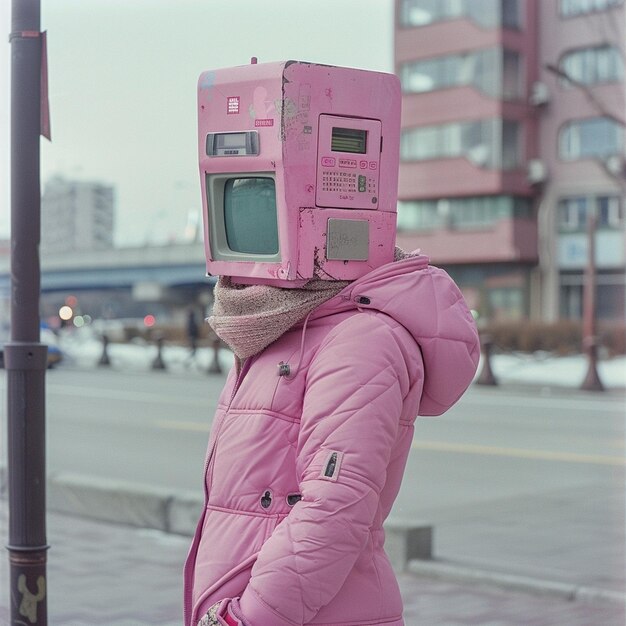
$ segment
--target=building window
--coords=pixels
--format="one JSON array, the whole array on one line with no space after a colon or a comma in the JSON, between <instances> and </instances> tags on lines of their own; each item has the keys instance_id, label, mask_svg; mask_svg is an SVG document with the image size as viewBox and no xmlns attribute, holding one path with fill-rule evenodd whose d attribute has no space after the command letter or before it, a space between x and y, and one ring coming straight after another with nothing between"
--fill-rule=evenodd
<instances>
[{"instance_id":1,"label":"building window","mask_svg":"<svg viewBox=\"0 0 626 626\"><path fill-rule=\"evenodd\" d=\"M604 158L614 155L618 155L623 151L624 143L624 128L610 118L599 117L573 121L563 126L559 136L559 156L565 160L571 160L587 158Z\"/></svg>"},{"instance_id":2,"label":"building window","mask_svg":"<svg viewBox=\"0 0 626 626\"><path fill-rule=\"evenodd\" d=\"M401 158L405 161L418 161L436 159L465 157L478 167L494 169L512 169L519 165L520 140L519 122L490 119L468 122L463 122L407 129L402 132L401 141Z\"/></svg>"},{"instance_id":3,"label":"building window","mask_svg":"<svg viewBox=\"0 0 626 626\"><path fill-rule=\"evenodd\" d=\"M585 230L587 222L587 197L575 197L561 200L558 205L558 223L559 231L564 232L568 232L581 231Z\"/></svg>"},{"instance_id":4,"label":"building window","mask_svg":"<svg viewBox=\"0 0 626 626\"><path fill-rule=\"evenodd\" d=\"M500 4L501 16L501 25L507 28L516 29L521 27L520 4L519 0L501 0Z\"/></svg>"},{"instance_id":5,"label":"building window","mask_svg":"<svg viewBox=\"0 0 626 626\"><path fill-rule=\"evenodd\" d=\"M520 28L519 0L401 0L400 11L400 22L402 26L417 27L429 25L437 22L454 19L470 19L482 27L493 28L500 26L511 28Z\"/></svg>"},{"instance_id":6,"label":"building window","mask_svg":"<svg viewBox=\"0 0 626 626\"><path fill-rule=\"evenodd\" d=\"M624 0L561 0L560 4L561 10L561 15L567 17L571 17L599 11L603 11L622 4Z\"/></svg>"},{"instance_id":7,"label":"building window","mask_svg":"<svg viewBox=\"0 0 626 626\"><path fill-rule=\"evenodd\" d=\"M626 290L623 271L604 270L599 269L596 276L596 315L598 320L602 320L622 322L624 318L624 307ZM567 319L580 320L583 316L584 282L584 273L579 271L561 272L560 277L559 300L561 317Z\"/></svg>"},{"instance_id":8,"label":"building window","mask_svg":"<svg viewBox=\"0 0 626 626\"><path fill-rule=\"evenodd\" d=\"M500 93L501 97L506 100L514 100L523 97L523 82L521 56L516 52L504 49L502 57L501 86Z\"/></svg>"},{"instance_id":9,"label":"building window","mask_svg":"<svg viewBox=\"0 0 626 626\"><path fill-rule=\"evenodd\" d=\"M501 322L518 320L522 319L524 312L524 294L522 289L518 287L502 287L489 289L488 294L488 298L491 320L495 322Z\"/></svg>"},{"instance_id":10,"label":"building window","mask_svg":"<svg viewBox=\"0 0 626 626\"><path fill-rule=\"evenodd\" d=\"M560 61L560 67L563 72L572 79L582 84L591 84L620 81L624 73L623 60L620 50L612 45L575 50L565 54ZM569 84L566 78L562 84Z\"/></svg>"},{"instance_id":11,"label":"building window","mask_svg":"<svg viewBox=\"0 0 626 626\"><path fill-rule=\"evenodd\" d=\"M480 196L461 198L447 198L432 200L400 201L398 205L398 212L397 223L399 231L426 231L444 228L458 230L467 230L491 228L499 221L503 219L526 218L530 217L530 205L526 199L507 196Z\"/></svg>"},{"instance_id":12,"label":"building window","mask_svg":"<svg viewBox=\"0 0 626 626\"><path fill-rule=\"evenodd\" d=\"M495 48L469 52L464 54L448 55L403 64L400 69L400 77L403 89L407 93L423 93L451 87L471 86L491 96L509 99L519 98L521 94L520 66L519 53Z\"/></svg>"},{"instance_id":13,"label":"building window","mask_svg":"<svg viewBox=\"0 0 626 626\"><path fill-rule=\"evenodd\" d=\"M570 319L574 320L582 318L582 308L583 292L581 284L562 284L560 287L559 301L560 317L564 319Z\"/></svg>"},{"instance_id":14,"label":"building window","mask_svg":"<svg viewBox=\"0 0 626 626\"><path fill-rule=\"evenodd\" d=\"M621 198L617 196L605 196L596 198L597 204L597 227L599 228L615 230L623 228L623 208Z\"/></svg>"},{"instance_id":15,"label":"building window","mask_svg":"<svg viewBox=\"0 0 626 626\"><path fill-rule=\"evenodd\" d=\"M422 200L415 201L398 201L397 224L398 231L426 231L441 228L444 224L444 210L439 208L440 201Z\"/></svg>"},{"instance_id":16,"label":"building window","mask_svg":"<svg viewBox=\"0 0 626 626\"><path fill-rule=\"evenodd\" d=\"M560 232L581 232L587 229L588 212L590 206L596 210L596 228L614 230L622 228L623 222L623 210L621 198L617 196L606 196L590 197L583 196L561 199L558 204L558 228Z\"/></svg>"},{"instance_id":17,"label":"building window","mask_svg":"<svg viewBox=\"0 0 626 626\"><path fill-rule=\"evenodd\" d=\"M503 120L502 125L502 160L501 165L502 169L508 170L513 169L519 165L520 161L520 154L519 123L507 120Z\"/></svg>"}]
</instances>

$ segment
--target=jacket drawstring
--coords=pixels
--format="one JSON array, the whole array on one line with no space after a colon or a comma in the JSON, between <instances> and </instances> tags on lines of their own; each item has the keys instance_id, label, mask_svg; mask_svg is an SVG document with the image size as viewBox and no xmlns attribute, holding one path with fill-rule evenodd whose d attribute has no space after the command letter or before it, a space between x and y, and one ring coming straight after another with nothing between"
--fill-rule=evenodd
<instances>
[{"instance_id":1,"label":"jacket drawstring","mask_svg":"<svg viewBox=\"0 0 626 626\"><path fill-rule=\"evenodd\" d=\"M314 309L307 314L303 324L298 360L296 364L295 369L292 374L290 363L281 361L278 365L278 376L283 377L287 380L292 380L297 374L300 368L303 356L304 344L307 326L310 316L316 310ZM363 310L357 305L369 305L371 302L370 298L366 296L359 296L355 298L358 310Z\"/></svg>"},{"instance_id":2,"label":"jacket drawstring","mask_svg":"<svg viewBox=\"0 0 626 626\"><path fill-rule=\"evenodd\" d=\"M314 310L308 313L304 321L299 351L298 360L296 364L295 369L292 374L291 367L288 363L281 361L278 365L278 376L284 377L287 380L292 380L297 374L300 368L303 356L303 351L307 325L310 317Z\"/></svg>"}]
</instances>

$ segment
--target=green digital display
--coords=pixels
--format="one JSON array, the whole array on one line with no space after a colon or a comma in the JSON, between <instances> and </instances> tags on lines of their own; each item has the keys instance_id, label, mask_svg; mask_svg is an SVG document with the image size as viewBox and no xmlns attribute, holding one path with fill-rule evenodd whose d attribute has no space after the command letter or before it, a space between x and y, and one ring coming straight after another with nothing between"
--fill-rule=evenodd
<instances>
[{"instance_id":1,"label":"green digital display","mask_svg":"<svg viewBox=\"0 0 626 626\"><path fill-rule=\"evenodd\" d=\"M331 150L335 152L341 152L359 154L365 154L367 147L367 130L333 127L331 139Z\"/></svg>"}]
</instances>

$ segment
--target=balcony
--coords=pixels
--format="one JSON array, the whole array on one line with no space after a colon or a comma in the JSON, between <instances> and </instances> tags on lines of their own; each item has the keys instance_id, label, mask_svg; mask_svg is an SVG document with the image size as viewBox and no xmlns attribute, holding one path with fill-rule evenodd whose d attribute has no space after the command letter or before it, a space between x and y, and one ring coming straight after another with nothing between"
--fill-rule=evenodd
<instances>
[{"instance_id":1,"label":"balcony","mask_svg":"<svg viewBox=\"0 0 626 626\"><path fill-rule=\"evenodd\" d=\"M436 265L504 262L537 263L538 254L536 222L532 219L513 218L500 220L492 226L482 229L462 230L442 229L417 232L399 231L397 238L399 246L406 250L421 249L422 253L430 257L432 263Z\"/></svg>"},{"instance_id":2,"label":"balcony","mask_svg":"<svg viewBox=\"0 0 626 626\"><path fill-rule=\"evenodd\" d=\"M427 198L490 195L504 194L528 196L534 192L528 181L526 169L519 169L507 171L480 168L466 158L460 157L416 162L405 162L400 164L399 173L399 181L400 199Z\"/></svg>"}]
</instances>

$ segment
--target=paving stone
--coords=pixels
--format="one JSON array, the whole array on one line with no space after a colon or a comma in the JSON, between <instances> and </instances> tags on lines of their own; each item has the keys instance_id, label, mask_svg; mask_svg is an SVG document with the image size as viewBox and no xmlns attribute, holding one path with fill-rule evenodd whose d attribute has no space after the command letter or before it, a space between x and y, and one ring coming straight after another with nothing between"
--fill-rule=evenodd
<instances>
[{"instance_id":1,"label":"paving stone","mask_svg":"<svg viewBox=\"0 0 626 626\"><path fill-rule=\"evenodd\" d=\"M51 545L48 567L49 595L48 607L49 623L58 626L181 626L182 567L190 538L51 513L48 517L48 539ZM405 604L405 626L624 626L626 616L623 605L615 602L567 601L554 596L525 593L474 583L454 583L444 580L436 580L405 572L398 577ZM0 561L0 626L8 625L8 558ZM6 502L0 499L0 541L6 542L7 523Z\"/></svg>"}]
</instances>

